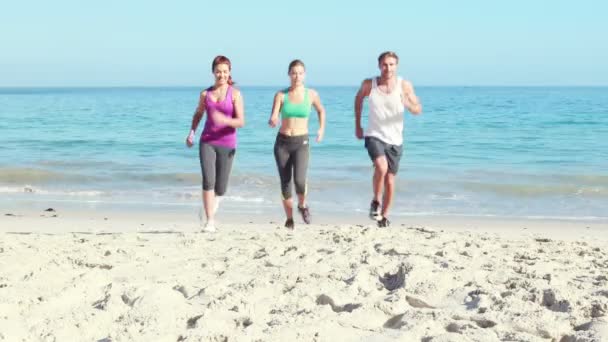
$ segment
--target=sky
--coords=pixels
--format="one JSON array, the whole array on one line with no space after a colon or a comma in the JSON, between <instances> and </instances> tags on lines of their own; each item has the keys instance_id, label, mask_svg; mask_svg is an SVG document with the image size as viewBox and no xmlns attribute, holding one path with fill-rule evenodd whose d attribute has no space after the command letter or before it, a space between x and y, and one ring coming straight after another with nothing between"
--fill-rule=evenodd
<instances>
[{"instance_id":1,"label":"sky","mask_svg":"<svg viewBox=\"0 0 608 342\"><path fill-rule=\"evenodd\" d=\"M447 1L432 0L420 1L346 1L338 0L228 1L188 0L158 1L125 0L55 1L3 0L0 16L0 87L55 86L77 87L102 86L200 86L212 83L211 62L216 55L225 55L232 60L232 77L241 85L275 86L288 84L287 67L291 60L297 58L306 62L308 85L359 85L362 79L378 74L377 57L382 51L393 50L400 56L399 73L417 85L495 85L499 86L578 85L608 85L608 1L521 0L501 1L475 0Z\"/></svg>"}]
</instances>

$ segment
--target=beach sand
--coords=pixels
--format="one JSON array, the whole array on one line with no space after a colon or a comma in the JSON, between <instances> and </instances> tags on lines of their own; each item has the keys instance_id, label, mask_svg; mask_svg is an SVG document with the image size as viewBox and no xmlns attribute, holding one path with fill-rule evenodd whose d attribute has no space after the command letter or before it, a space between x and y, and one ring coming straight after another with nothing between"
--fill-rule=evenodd
<instances>
[{"instance_id":1,"label":"beach sand","mask_svg":"<svg viewBox=\"0 0 608 342\"><path fill-rule=\"evenodd\" d=\"M324 224L298 225L293 233L282 228L282 218L249 220L238 216L219 224L217 234L201 233L194 215L89 212L65 213L59 210L3 213L0 219L0 341L421 341L608 341L608 222L594 222L415 217L401 218L388 229L378 229L364 217L358 225L353 217Z\"/></svg>"}]
</instances>

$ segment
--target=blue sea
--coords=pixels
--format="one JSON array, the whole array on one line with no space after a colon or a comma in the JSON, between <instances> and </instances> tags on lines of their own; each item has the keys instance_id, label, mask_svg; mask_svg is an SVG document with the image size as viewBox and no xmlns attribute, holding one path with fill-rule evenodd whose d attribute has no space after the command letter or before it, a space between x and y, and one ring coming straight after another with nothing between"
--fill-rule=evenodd
<instances>
[{"instance_id":1,"label":"blue sea","mask_svg":"<svg viewBox=\"0 0 608 342\"><path fill-rule=\"evenodd\" d=\"M597 220L608 218L608 88L596 87L418 87L417 92L425 108L421 116L407 115L405 120L404 147L392 216L426 215L485 216ZM0 88L0 204L6 208L37 204L41 206L82 205L92 208L107 206L126 208L134 206L156 210L200 207L201 180L197 146L189 150L184 143L201 88L178 87L174 88ZM309 201L312 209L340 216L366 215L371 196L371 164L362 141L355 139L353 105L356 87L317 87L327 111L326 139L321 143L312 143L309 176ZM273 153L273 145L277 130L267 126L275 87L242 87L247 125L238 132L239 144L226 198L227 212L281 213L279 183ZM311 117L311 133L316 131L318 121L314 111Z\"/></svg>"}]
</instances>

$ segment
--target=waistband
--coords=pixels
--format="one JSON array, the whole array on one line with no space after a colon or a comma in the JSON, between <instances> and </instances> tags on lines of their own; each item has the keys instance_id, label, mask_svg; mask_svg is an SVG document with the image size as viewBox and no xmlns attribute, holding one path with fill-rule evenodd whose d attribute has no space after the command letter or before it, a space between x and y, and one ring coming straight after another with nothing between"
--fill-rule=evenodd
<instances>
[{"instance_id":1,"label":"waistband","mask_svg":"<svg viewBox=\"0 0 608 342\"><path fill-rule=\"evenodd\" d=\"M292 136L286 135L278 132L277 137L277 141L292 142L300 142L305 141L309 139L309 135L307 134Z\"/></svg>"}]
</instances>

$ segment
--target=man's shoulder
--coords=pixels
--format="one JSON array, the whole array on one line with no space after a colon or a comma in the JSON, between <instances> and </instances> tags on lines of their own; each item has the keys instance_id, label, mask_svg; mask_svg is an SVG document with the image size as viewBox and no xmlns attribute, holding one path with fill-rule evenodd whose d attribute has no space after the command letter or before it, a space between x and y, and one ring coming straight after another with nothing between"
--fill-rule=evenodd
<instances>
[{"instance_id":1,"label":"man's shoulder","mask_svg":"<svg viewBox=\"0 0 608 342\"><path fill-rule=\"evenodd\" d=\"M408 80L400 77L401 85L404 89L408 90L413 88L413 83Z\"/></svg>"},{"instance_id":2,"label":"man's shoulder","mask_svg":"<svg viewBox=\"0 0 608 342\"><path fill-rule=\"evenodd\" d=\"M361 86L362 89L371 89L372 87L373 82L373 78L367 78L362 81Z\"/></svg>"}]
</instances>

